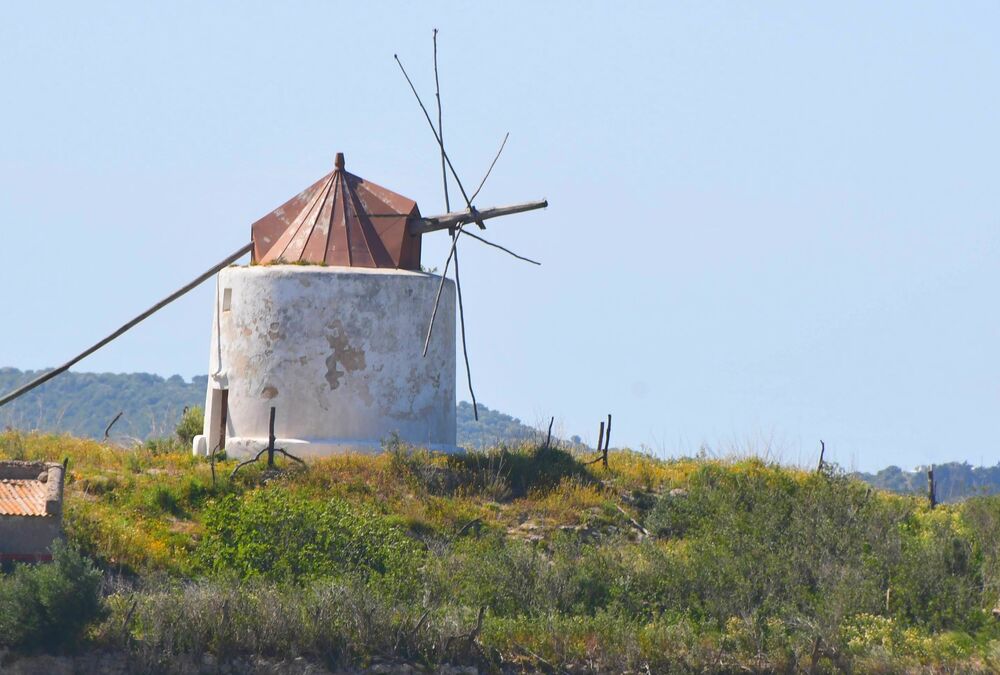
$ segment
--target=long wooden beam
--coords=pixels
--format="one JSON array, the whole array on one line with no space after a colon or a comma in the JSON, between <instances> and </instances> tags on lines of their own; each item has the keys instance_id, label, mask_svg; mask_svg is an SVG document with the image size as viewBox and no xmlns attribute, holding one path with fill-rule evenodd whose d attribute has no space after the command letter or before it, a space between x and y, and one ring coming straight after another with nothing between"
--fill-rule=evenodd
<instances>
[{"instance_id":1,"label":"long wooden beam","mask_svg":"<svg viewBox=\"0 0 1000 675\"><path fill-rule=\"evenodd\" d=\"M449 229L473 222L545 208L549 205L546 199L514 205L498 207L492 207L480 210L467 210L413 220L409 226L409 233L414 234L422 234L445 229Z\"/></svg>"},{"instance_id":2,"label":"long wooden beam","mask_svg":"<svg viewBox=\"0 0 1000 675\"><path fill-rule=\"evenodd\" d=\"M16 399L64 372L83 359L103 347L170 303L184 295L227 266L231 264L251 251L254 244L250 243L244 246L181 288L154 305L100 341L74 357L64 364L38 377L24 385L0 398L0 407Z\"/></svg>"}]
</instances>

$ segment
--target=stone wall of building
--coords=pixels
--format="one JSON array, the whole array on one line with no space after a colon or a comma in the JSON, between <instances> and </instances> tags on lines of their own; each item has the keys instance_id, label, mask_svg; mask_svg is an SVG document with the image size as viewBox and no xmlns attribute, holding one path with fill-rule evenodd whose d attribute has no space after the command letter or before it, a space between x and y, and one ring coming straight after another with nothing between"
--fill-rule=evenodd
<instances>
[{"instance_id":1,"label":"stone wall of building","mask_svg":"<svg viewBox=\"0 0 1000 675\"><path fill-rule=\"evenodd\" d=\"M43 559L48 558L51 546L55 540L61 536L61 523L59 518L52 517L0 515L0 558L25 559L39 558Z\"/></svg>"}]
</instances>

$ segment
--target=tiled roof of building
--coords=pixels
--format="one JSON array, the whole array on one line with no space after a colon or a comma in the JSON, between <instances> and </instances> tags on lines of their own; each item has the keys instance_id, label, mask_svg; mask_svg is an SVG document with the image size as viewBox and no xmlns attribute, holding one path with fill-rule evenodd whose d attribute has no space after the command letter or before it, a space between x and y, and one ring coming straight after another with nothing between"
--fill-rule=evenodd
<instances>
[{"instance_id":1,"label":"tiled roof of building","mask_svg":"<svg viewBox=\"0 0 1000 675\"><path fill-rule=\"evenodd\" d=\"M39 480L23 479L0 479L0 515L33 516L47 516L46 507L47 485Z\"/></svg>"},{"instance_id":2,"label":"tiled roof of building","mask_svg":"<svg viewBox=\"0 0 1000 675\"><path fill-rule=\"evenodd\" d=\"M52 463L1 460L0 465L0 516L52 517L60 515L63 487L64 466Z\"/></svg>"}]
</instances>

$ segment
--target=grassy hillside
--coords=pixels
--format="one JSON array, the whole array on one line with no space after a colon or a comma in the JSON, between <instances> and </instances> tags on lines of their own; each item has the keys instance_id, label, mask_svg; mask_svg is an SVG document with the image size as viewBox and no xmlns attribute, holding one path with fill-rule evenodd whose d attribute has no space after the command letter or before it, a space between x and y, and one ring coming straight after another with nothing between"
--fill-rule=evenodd
<instances>
[{"instance_id":1,"label":"grassy hillside","mask_svg":"<svg viewBox=\"0 0 1000 675\"><path fill-rule=\"evenodd\" d=\"M378 456L344 455L274 473L253 466L230 480L231 460L216 465L192 458L181 445L163 441L127 451L86 440L10 432L0 435L0 457L70 460L65 523L70 541L106 573L103 596L80 639L80 648L125 651L138 669L167 669L207 653L222 660L248 654L340 667L388 662L471 664L485 671L648 672L901 672L996 672L1000 667L1000 627L990 614L1000 592L1000 499L978 498L929 510L925 500L886 494L837 472L805 473L755 461L657 460L627 451L613 452L608 470L558 448L524 447L445 457L397 445ZM29 581L0 580L0 625L24 626L32 603L6 601L52 586ZM64 574L86 589L88 576L70 559Z\"/></svg>"},{"instance_id":2,"label":"grassy hillside","mask_svg":"<svg viewBox=\"0 0 1000 675\"><path fill-rule=\"evenodd\" d=\"M0 408L0 427L68 434L88 438L102 439L107 425L120 412L124 413L112 430L112 438L119 440L134 439L142 441L167 435L184 408L203 405L207 378L201 375L188 381L176 375L169 378L143 373L122 374L69 372L58 377L10 405ZM482 449L504 444L515 444L544 441L541 431L524 424L518 419L479 404L479 421L474 420L471 404L463 401L457 405L457 440L460 447ZM953 502L972 496L1000 493L1000 464L993 467L973 467L967 464L954 462L935 466L939 501ZM857 473L856 477L876 487L904 494L926 494L926 471L906 471L897 467L889 467L876 473ZM30 380L42 372L0 368L0 392L6 392Z\"/></svg>"},{"instance_id":3,"label":"grassy hillside","mask_svg":"<svg viewBox=\"0 0 1000 675\"><path fill-rule=\"evenodd\" d=\"M0 427L70 434L87 438L103 439L106 427L119 412L124 413L113 429L112 437L144 440L168 434L184 409L204 404L207 377L199 376L187 381L176 375L166 379L146 373L117 374L68 372L57 377L9 405L0 408ZM479 421L474 420L472 405L462 401L457 407L457 442L461 447L482 448L502 443L516 443L535 439L540 433L510 416L479 405ZM45 371L22 371L12 368L0 368L0 393L8 392L40 375Z\"/></svg>"}]
</instances>

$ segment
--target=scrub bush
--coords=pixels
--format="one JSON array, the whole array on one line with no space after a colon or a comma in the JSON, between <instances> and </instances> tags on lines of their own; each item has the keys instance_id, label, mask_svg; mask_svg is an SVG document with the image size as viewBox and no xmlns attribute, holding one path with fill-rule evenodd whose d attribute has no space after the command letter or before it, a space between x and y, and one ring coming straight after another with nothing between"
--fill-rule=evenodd
<instances>
[{"instance_id":1,"label":"scrub bush","mask_svg":"<svg viewBox=\"0 0 1000 675\"><path fill-rule=\"evenodd\" d=\"M420 548L399 529L388 524L384 517L372 511L356 507L341 499L317 501L278 487L256 489L239 496L229 495L218 501L210 502L204 513L205 533L199 548L199 556L207 570L219 574L233 574L242 578L262 578L284 581L355 576L365 579L373 576L406 578L419 563Z\"/></svg>"},{"instance_id":2,"label":"scrub bush","mask_svg":"<svg viewBox=\"0 0 1000 675\"><path fill-rule=\"evenodd\" d=\"M201 434L203 430L204 420L204 412L201 406L194 406L186 409L175 429L175 433L178 439L185 448L189 448L191 445L195 436Z\"/></svg>"},{"instance_id":3,"label":"scrub bush","mask_svg":"<svg viewBox=\"0 0 1000 675\"><path fill-rule=\"evenodd\" d=\"M100 592L102 575L75 547L56 542L53 546L53 560L51 564L30 565L24 564L18 565L12 574L0 578L0 645L24 651L56 648L73 645L87 625L101 616L104 610Z\"/></svg>"}]
</instances>

